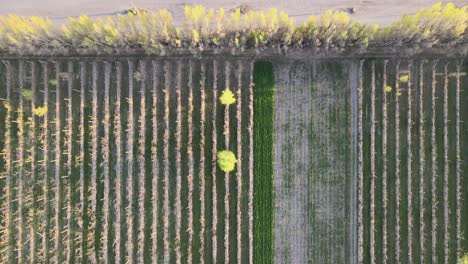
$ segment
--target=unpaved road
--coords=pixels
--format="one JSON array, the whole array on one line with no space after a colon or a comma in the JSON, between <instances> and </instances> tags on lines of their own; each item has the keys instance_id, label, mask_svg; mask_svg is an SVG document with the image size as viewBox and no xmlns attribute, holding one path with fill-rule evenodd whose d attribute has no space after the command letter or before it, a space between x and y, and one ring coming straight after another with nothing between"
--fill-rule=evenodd
<instances>
[{"instance_id":1,"label":"unpaved road","mask_svg":"<svg viewBox=\"0 0 468 264\"><path fill-rule=\"evenodd\" d=\"M286 12L299 23L304 21L311 15L316 15L329 9L337 10L354 7L356 12L350 16L356 19L363 22L377 23L385 25L397 19L404 14L410 14L416 12L419 8L432 6L438 0L390 0L386 1L370 0L311 0L307 1L301 0L263 0L241 1L191 0L136 0L132 1L116 0L77 0L73 1L53 0L23 0L9 1L3 0L0 6L0 15L14 14L24 16L44 16L48 17L57 23L62 23L66 21L68 16L78 16L84 14L94 17L98 17L111 15L115 15L134 6L148 10L154 10L165 8L169 10L174 16L176 25L180 25L183 14L183 9L184 5L200 4L209 7L218 8L222 7L228 10L232 10L242 4L247 4L255 10L265 10L272 7L275 7ZM455 0L453 1L440 1L444 3L451 2L458 6L468 5L468 0Z\"/></svg>"}]
</instances>

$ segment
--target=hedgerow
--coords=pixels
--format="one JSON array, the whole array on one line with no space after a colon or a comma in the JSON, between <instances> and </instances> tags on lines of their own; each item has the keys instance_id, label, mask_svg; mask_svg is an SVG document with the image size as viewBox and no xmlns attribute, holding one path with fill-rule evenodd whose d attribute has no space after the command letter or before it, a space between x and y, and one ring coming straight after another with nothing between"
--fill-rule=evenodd
<instances>
[{"instance_id":1,"label":"hedgerow","mask_svg":"<svg viewBox=\"0 0 468 264\"><path fill-rule=\"evenodd\" d=\"M198 50L222 48L229 48L242 50L256 48L309 48L328 51L339 51L351 48L364 49L370 47L402 46L424 48L466 45L468 38L468 6L458 8L451 4L443 5L439 3L430 8L422 9L414 15L404 15L401 19L386 27L380 28L376 25L363 24L352 20L344 11L328 11L318 16L311 16L308 21L297 26L294 20L285 13L273 8L266 11L251 11L244 13L239 9L227 14L224 9L208 9L202 6L186 6L184 10L183 27L174 27L172 14L164 9L154 12L131 12L113 17L92 19L85 15L78 18L70 18L68 23L57 28L48 18L36 17L0 16L0 53L6 54L27 55L111 54L143 51L149 54L162 54L166 49L187 50Z\"/></svg>"},{"instance_id":2,"label":"hedgerow","mask_svg":"<svg viewBox=\"0 0 468 264\"><path fill-rule=\"evenodd\" d=\"M427 47L453 45L460 43L466 42L468 34L468 6L457 8L451 3L444 6L439 2L430 8L422 9L414 15L404 15L400 20L395 22L389 26L377 32L374 45L378 45L409 46L418 45L423 48Z\"/></svg>"}]
</instances>

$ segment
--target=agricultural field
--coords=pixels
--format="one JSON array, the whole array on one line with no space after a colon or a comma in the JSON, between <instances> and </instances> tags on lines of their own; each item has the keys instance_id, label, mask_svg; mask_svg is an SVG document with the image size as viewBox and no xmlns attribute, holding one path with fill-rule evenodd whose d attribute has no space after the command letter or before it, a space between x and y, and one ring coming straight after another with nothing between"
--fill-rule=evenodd
<instances>
[{"instance_id":1,"label":"agricultural field","mask_svg":"<svg viewBox=\"0 0 468 264\"><path fill-rule=\"evenodd\" d=\"M348 64L333 60L314 60L310 62L292 61L275 64L276 101L275 108L275 263L352 263L354 254L350 244L353 240L352 210L354 209L352 200L354 175L352 171L351 140L350 86L348 82L349 69Z\"/></svg>"},{"instance_id":2,"label":"agricultural field","mask_svg":"<svg viewBox=\"0 0 468 264\"><path fill-rule=\"evenodd\" d=\"M467 58L468 6L438 3L383 26L353 21L352 15L363 11L354 8L336 9L312 15L302 24L276 8L256 10L247 5L232 9L181 5L177 16L167 9L151 11L136 7L101 18L80 15L59 26L46 17L0 16L0 263L369 263L456 263L468 250L468 183L468 109Z\"/></svg>"},{"instance_id":3,"label":"agricultural field","mask_svg":"<svg viewBox=\"0 0 468 264\"><path fill-rule=\"evenodd\" d=\"M386 59L360 61L358 67L358 162L358 219L359 263L456 263L459 258L468 251L468 241L465 237L467 233L468 210L466 203L468 197L466 172L467 168L468 116L467 63L460 59L420 59L408 60Z\"/></svg>"},{"instance_id":4,"label":"agricultural field","mask_svg":"<svg viewBox=\"0 0 468 264\"><path fill-rule=\"evenodd\" d=\"M71 262L244 263L321 263L329 261L340 263L420 263L424 262L453 263L467 251L466 201L465 178L468 135L466 77L467 63L456 59L422 60L371 59L359 60L290 60L256 61L237 59L122 59L113 60L72 60L42 61L6 60L0 65L1 175L0 255L2 262ZM237 160L234 171L223 171L218 163L218 152L230 150ZM227 87L233 98L225 97Z\"/></svg>"},{"instance_id":5,"label":"agricultural field","mask_svg":"<svg viewBox=\"0 0 468 264\"><path fill-rule=\"evenodd\" d=\"M24 262L189 263L253 263L254 225L253 154L253 62L244 60L182 59L124 59L119 60L72 60L40 61L6 60L0 67L0 95L2 102L0 113L0 143L2 150L0 187L2 191L0 217L0 255L2 263ZM231 150L237 158L236 170L224 173L216 164L216 154L222 150ZM219 98L225 87L233 92L236 102L230 105L221 104Z\"/></svg>"},{"instance_id":6,"label":"agricultural field","mask_svg":"<svg viewBox=\"0 0 468 264\"><path fill-rule=\"evenodd\" d=\"M372 59L339 61L329 59L307 62L292 60L275 63L275 131L274 193L275 199L274 222L275 263L282 263L406 263L455 263L467 251L466 228L466 179L463 172L467 170L465 143L468 137L466 98L466 62L455 59L423 60Z\"/></svg>"}]
</instances>

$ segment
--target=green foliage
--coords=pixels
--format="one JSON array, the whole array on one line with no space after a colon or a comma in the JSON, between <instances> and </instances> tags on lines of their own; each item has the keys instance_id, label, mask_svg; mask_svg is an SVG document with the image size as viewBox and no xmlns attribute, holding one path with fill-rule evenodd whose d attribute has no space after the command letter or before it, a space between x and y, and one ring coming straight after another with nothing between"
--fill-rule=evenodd
<instances>
[{"instance_id":1,"label":"green foliage","mask_svg":"<svg viewBox=\"0 0 468 264\"><path fill-rule=\"evenodd\" d=\"M236 102L236 98L235 98L233 93L229 88L225 88L222 92L221 97L220 95L220 100L221 104L225 105L229 105L234 103Z\"/></svg>"},{"instance_id":2,"label":"green foliage","mask_svg":"<svg viewBox=\"0 0 468 264\"><path fill-rule=\"evenodd\" d=\"M426 47L455 45L466 43L468 36L468 6L458 8L451 4L443 5L439 3L430 8L424 9L413 15L406 15L389 26L384 28L352 21L346 13L341 11L327 11L323 14L310 17L308 21L296 27L294 19L274 8L264 11L258 11L237 9L231 13L226 13L224 9L208 9L202 6L184 6L183 28L176 28L173 24L173 18L170 12L164 9L153 12L144 12L138 9L113 17L93 19L85 15L78 18L70 18L68 23L58 28L48 19L38 17L0 16L0 53L43 55L41 54L110 54L142 50L149 54L159 54L165 47L190 49L194 48L201 49L212 47L230 47L238 49L288 47L341 51L347 48L359 48L390 46Z\"/></svg>"},{"instance_id":3,"label":"green foliage","mask_svg":"<svg viewBox=\"0 0 468 264\"><path fill-rule=\"evenodd\" d=\"M226 150L222 150L224 151L219 151L217 154L217 163L221 170L225 172L230 172L234 170L236 165L237 161L235 154L233 152Z\"/></svg>"},{"instance_id":4,"label":"green foliage","mask_svg":"<svg viewBox=\"0 0 468 264\"><path fill-rule=\"evenodd\" d=\"M386 92L388 93L392 91L392 87L387 85L385 89Z\"/></svg>"},{"instance_id":5,"label":"green foliage","mask_svg":"<svg viewBox=\"0 0 468 264\"><path fill-rule=\"evenodd\" d=\"M33 114L39 117L43 117L47 112L48 110L47 106L40 106L33 109Z\"/></svg>"},{"instance_id":6,"label":"green foliage","mask_svg":"<svg viewBox=\"0 0 468 264\"><path fill-rule=\"evenodd\" d=\"M273 147L274 135L274 80L273 67L272 63L263 61L255 62L254 69L254 115L254 181L254 224L253 228L254 234L254 263L273 263L274 253L274 182L273 169L274 151Z\"/></svg>"},{"instance_id":7,"label":"green foliage","mask_svg":"<svg viewBox=\"0 0 468 264\"><path fill-rule=\"evenodd\" d=\"M50 81L49 79L49 84L53 86L57 86L58 82L56 79L51 79Z\"/></svg>"},{"instance_id":8,"label":"green foliage","mask_svg":"<svg viewBox=\"0 0 468 264\"><path fill-rule=\"evenodd\" d=\"M409 80L409 75L402 75L401 77L400 75L399 81L405 83L407 83Z\"/></svg>"},{"instance_id":9,"label":"green foliage","mask_svg":"<svg viewBox=\"0 0 468 264\"><path fill-rule=\"evenodd\" d=\"M27 100L31 101L33 98L33 94L32 90L28 89L24 89L22 92L22 96Z\"/></svg>"}]
</instances>

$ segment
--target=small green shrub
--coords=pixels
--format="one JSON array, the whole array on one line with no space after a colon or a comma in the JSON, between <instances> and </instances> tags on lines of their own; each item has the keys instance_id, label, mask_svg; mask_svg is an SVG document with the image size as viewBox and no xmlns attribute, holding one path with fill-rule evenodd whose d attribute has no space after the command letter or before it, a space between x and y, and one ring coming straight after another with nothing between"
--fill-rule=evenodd
<instances>
[{"instance_id":1,"label":"small green shrub","mask_svg":"<svg viewBox=\"0 0 468 264\"><path fill-rule=\"evenodd\" d=\"M236 98L234 96L233 92L228 88L227 88L223 90L221 96L220 95L220 100L221 104L225 105L229 105L234 103L236 102Z\"/></svg>"},{"instance_id":2,"label":"small green shrub","mask_svg":"<svg viewBox=\"0 0 468 264\"><path fill-rule=\"evenodd\" d=\"M386 92L389 93L392 91L392 87L387 85L385 89Z\"/></svg>"},{"instance_id":3,"label":"small green shrub","mask_svg":"<svg viewBox=\"0 0 468 264\"><path fill-rule=\"evenodd\" d=\"M33 94L32 90L28 89L24 89L22 92L22 96L27 100L31 101L33 98Z\"/></svg>"},{"instance_id":4,"label":"small green shrub","mask_svg":"<svg viewBox=\"0 0 468 264\"><path fill-rule=\"evenodd\" d=\"M217 162L222 171L226 172L230 172L233 171L237 162L237 160L235 155L233 152L226 150L222 150L224 151L219 151L217 154Z\"/></svg>"},{"instance_id":5,"label":"small green shrub","mask_svg":"<svg viewBox=\"0 0 468 264\"><path fill-rule=\"evenodd\" d=\"M49 79L49 84L53 86L57 86L58 82L56 79L51 79L50 81Z\"/></svg>"}]
</instances>

